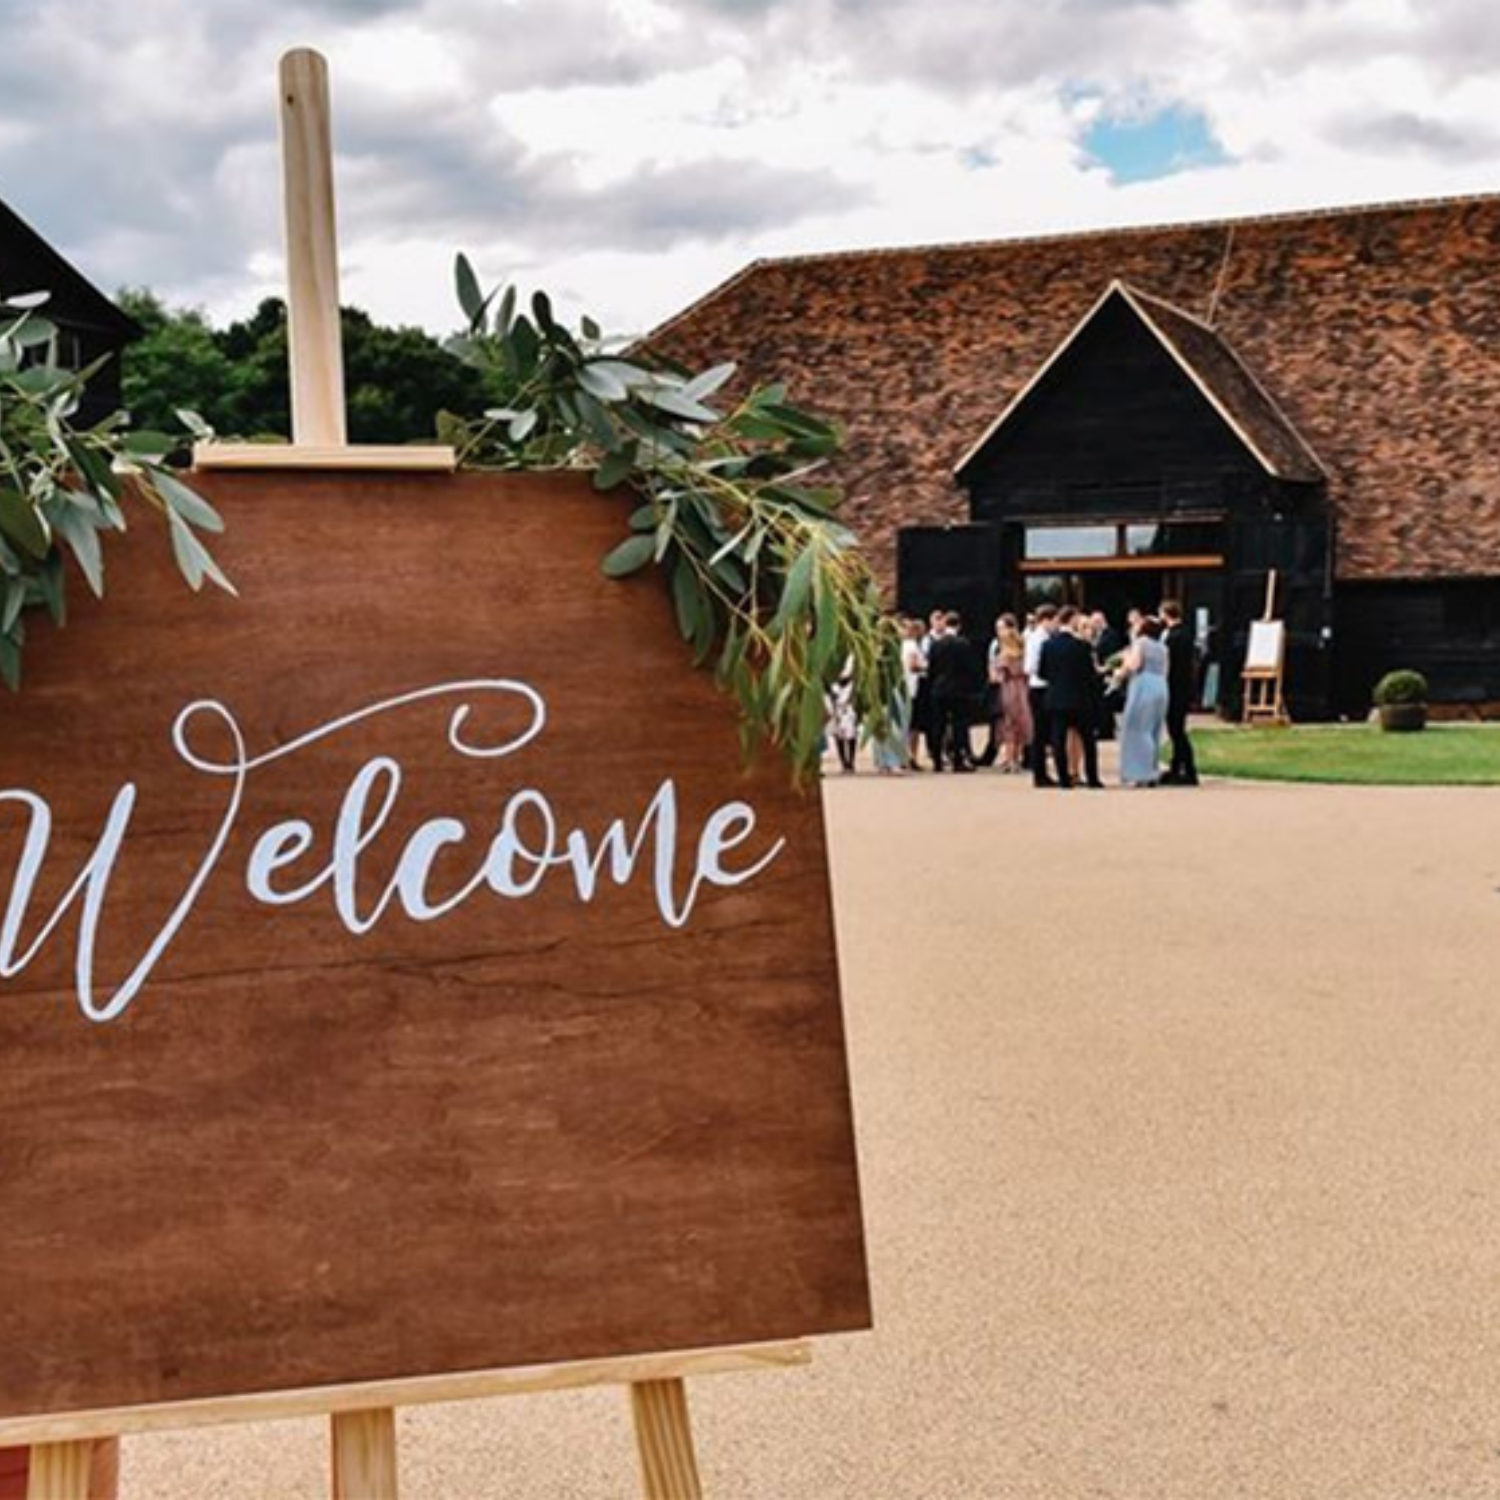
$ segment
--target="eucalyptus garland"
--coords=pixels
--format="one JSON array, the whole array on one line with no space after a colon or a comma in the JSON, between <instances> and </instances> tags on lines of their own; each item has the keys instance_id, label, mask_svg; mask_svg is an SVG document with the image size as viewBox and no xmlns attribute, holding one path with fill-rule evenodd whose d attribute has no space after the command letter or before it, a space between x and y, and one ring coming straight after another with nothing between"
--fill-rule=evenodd
<instances>
[{"instance_id":1,"label":"eucalyptus garland","mask_svg":"<svg viewBox=\"0 0 1500 1500\"><path fill-rule=\"evenodd\" d=\"M438 435L454 444L464 467L497 470L587 469L601 492L627 488L638 499L622 539L601 562L606 576L624 578L654 564L664 573L683 638L739 703L745 754L767 741L784 752L799 777L817 767L830 683L846 676L860 717L872 737L891 737L902 684L898 639L850 530L838 519L839 491L816 480L841 439L833 425L790 403L781 384L758 386L726 402L736 368L726 363L694 375L646 351L622 351L586 316L574 332L557 319L545 292L518 311L515 289L484 294L466 257L456 264L457 292L468 326L451 347L482 375L500 402L476 422L444 414ZM103 535L126 528L128 513L144 509L165 525L179 571L194 591L207 582L234 592L202 539L223 529L218 513L167 465L185 437L131 429L123 411L87 427L77 421L88 381L104 362L70 371L56 361L57 328L39 311L47 297L39 293L0 305L0 675L18 688L29 607L43 607L58 625L65 623L69 555L96 596L105 590ZM189 436L212 436L192 412L179 412Z\"/></svg>"},{"instance_id":2,"label":"eucalyptus garland","mask_svg":"<svg viewBox=\"0 0 1500 1500\"><path fill-rule=\"evenodd\" d=\"M738 700L746 756L764 741L782 749L800 778L818 766L829 684L847 673L861 720L876 739L897 734L893 711L902 688L898 637L851 532L838 518L839 491L815 480L841 440L835 427L790 403L781 384L759 386L725 403L736 367L726 363L694 375L639 349L622 353L587 316L574 332L559 321L545 292L533 295L528 313L518 309L515 288L484 293L467 258L457 257L456 290L468 327L451 347L483 374L501 402L477 422L446 416L439 434L456 446L461 466L500 470L585 469L601 492L627 487L638 499L625 535L601 562L607 576L621 579L653 564L664 571L681 633L699 664L713 663L718 682Z\"/></svg>"},{"instance_id":3,"label":"eucalyptus garland","mask_svg":"<svg viewBox=\"0 0 1500 1500\"><path fill-rule=\"evenodd\" d=\"M166 526L179 571L195 591L207 580L233 593L200 535L222 531L222 522L211 506L166 466L167 455L183 446L184 438L130 429L123 411L87 427L76 422L88 382L110 355L76 372L58 365L56 326L41 313L48 294L40 292L9 298L0 310L0 605L0 676L12 690L19 689L29 607L43 607L58 626L66 622L68 573L64 554L72 556L92 592L103 595L105 578L102 536L126 529L128 511L149 510ZM194 435L208 434L190 413L182 415Z\"/></svg>"}]
</instances>

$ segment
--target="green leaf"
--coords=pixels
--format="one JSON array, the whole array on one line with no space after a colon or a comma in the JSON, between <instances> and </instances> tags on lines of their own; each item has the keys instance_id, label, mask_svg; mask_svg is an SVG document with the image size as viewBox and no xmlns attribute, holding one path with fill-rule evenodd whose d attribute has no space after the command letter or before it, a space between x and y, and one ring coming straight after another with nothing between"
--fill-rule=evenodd
<instances>
[{"instance_id":1,"label":"green leaf","mask_svg":"<svg viewBox=\"0 0 1500 1500\"><path fill-rule=\"evenodd\" d=\"M531 305L534 318L539 329L551 334L557 327L553 315L550 299L544 291L538 290L533 296Z\"/></svg>"},{"instance_id":2,"label":"green leaf","mask_svg":"<svg viewBox=\"0 0 1500 1500\"><path fill-rule=\"evenodd\" d=\"M602 337L600 328L593 318L587 315L582 315L580 321L580 329L586 339L597 341Z\"/></svg>"},{"instance_id":3,"label":"green leaf","mask_svg":"<svg viewBox=\"0 0 1500 1500\"><path fill-rule=\"evenodd\" d=\"M65 448L80 476L97 496L105 495L118 500L121 490L120 479L113 471L109 462L94 450L86 440L76 437L65 440Z\"/></svg>"},{"instance_id":4,"label":"green leaf","mask_svg":"<svg viewBox=\"0 0 1500 1500\"><path fill-rule=\"evenodd\" d=\"M827 710L822 683L814 679L804 684L793 741L794 763L804 768L812 762L826 722Z\"/></svg>"},{"instance_id":5,"label":"green leaf","mask_svg":"<svg viewBox=\"0 0 1500 1500\"><path fill-rule=\"evenodd\" d=\"M698 622L701 605L699 584L691 566L679 555L671 574L672 594L680 632L685 640L693 640L699 629Z\"/></svg>"},{"instance_id":6,"label":"green leaf","mask_svg":"<svg viewBox=\"0 0 1500 1500\"><path fill-rule=\"evenodd\" d=\"M781 402L763 402L757 404L761 413L775 420L788 430L805 432L811 435L833 435L834 429L827 422L800 409Z\"/></svg>"},{"instance_id":7,"label":"green leaf","mask_svg":"<svg viewBox=\"0 0 1500 1500\"><path fill-rule=\"evenodd\" d=\"M23 348L37 346L49 343L57 333L57 326L47 319L27 314L8 330L5 334Z\"/></svg>"},{"instance_id":8,"label":"green leaf","mask_svg":"<svg viewBox=\"0 0 1500 1500\"><path fill-rule=\"evenodd\" d=\"M51 538L44 520L28 499L14 488L0 488L0 531L33 557L43 558L51 547Z\"/></svg>"},{"instance_id":9,"label":"green leaf","mask_svg":"<svg viewBox=\"0 0 1500 1500\"><path fill-rule=\"evenodd\" d=\"M601 568L605 576L618 579L634 573L651 561L654 548L653 539L648 535L633 534L615 546L602 561Z\"/></svg>"},{"instance_id":10,"label":"green leaf","mask_svg":"<svg viewBox=\"0 0 1500 1500\"><path fill-rule=\"evenodd\" d=\"M609 376L627 388L651 384L655 377L647 370L635 363L615 358L591 360L588 367Z\"/></svg>"},{"instance_id":11,"label":"green leaf","mask_svg":"<svg viewBox=\"0 0 1500 1500\"><path fill-rule=\"evenodd\" d=\"M682 393L681 389L665 388L648 388L644 390L645 399L658 409L680 418L702 424L711 424L720 421L719 413Z\"/></svg>"},{"instance_id":12,"label":"green leaf","mask_svg":"<svg viewBox=\"0 0 1500 1500\"><path fill-rule=\"evenodd\" d=\"M0 637L8 636L20 616L26 600L26 587L24 581L18 577L7 576L0 579Z\"/></svg>"},{"instance_id":13,"label":"green leaf","mask_svg":"<svg viewBox=\"0 0 1500 1500\"><path fill-rule=\"evenodd\" d=\"M810 665L814 676L824 681L837 666L833 658L838 642L838 610L834 601L825 596L818 604L816 625L811 654Z\"/></svg>"},{"instance_id":14,"label":"green leaf","mask_svg":"<svg viewBox=\"0 0 1500 1500\"><path fill-rule=\"evenodd\" d=\"M456 293L461 308L471 328L476 328L482 323L490 298L483 293L474 270L466 255L460 253L456 256L454 269Z\"/></svg>"},{"instance_id":15,"label":"green leaf","mask_svg":"<svg viewBox=\"0 0 1500 1500\"><path fill-rule=\"evenodd\" d=\"M701 401L722 387L735 373L737 366L731 361L716 366L690 379L682 388L682 394L690 400Z\"/></svg>"},{"instance_id":16,"label":"green leaf","mask_svg":"<svg viewBox=\"0 0 1500 1500\"><path fill-rule=\"evenodd\" d=\"M738 436L752 441L771 442L782 441L785 437L785 430L777 423L760 417L751 409L736 416L730 425L734 433Z\"/></svg>"},{"instance_id":17,"label":"green leaf","mask_svg":"<svg viewBox=\"0 0 1500 1500\"><path fill-rule=\"evenodd\" d=\"M522 442L534 429L538 420L538 412L534 409L516 412L509 420L507 431L509 439L514 443Z\"/></svg>"},{"instance_id":18,"label":"green leaf","mask_svg":"<svg viewBox=\"0 0 1500 1500\"><path fill-rule=\"evenodd\" d=\"M628 387L601 362L583 365L578 372L579 384L592 395L602 401L613 402L625 399L628 395Z\"/></svg>"},{"instance_id":19,"label":"green leaf","mask_svg":"<svg viewBox=\"0 0 1500 1500\"><path fill-rule=\"evenodd\" d=\"M212 441L215 436L214 428L196 411L189 408L176 408L175 414L180 422L195 439L202 441Z\"/></svg>"},{"instance_id":20,"label":"green leaf","mask_svg":"<svg viewBox=\"0 0 1500 1500\"><path fill-rule=\"evenodd\" d=\"M605 409L596 398L585 390L579 390L576 396L578 412L588 436L596 446L608 452L615 448L615 430Z\"/></svg>"},{"instance_id":21,"label":"green leaf","mask_svg":"<svg viewBox=\"0 0 1500 1500\"><path fill-rule=\"evenodd\" d=\"M167 515L172 546L179 570L191 589L197 593L206 578L233 596L236 591L189 526L174 510L168 510Z\"/></svg>"},{"instance_id":22,"label":"green leaf","mask_svg":"<svg viewBox=\"0 0 1500 1500\"><path fill-rule=\"evenodd\" d=\"M66 624L66 584L60 552L52 551L35 577L50 618L60 627Z\"/></svg>"},{"instance_id":23,"label":"green leaf","mask_svg":"<svg viewBox=\"0 0 1500 1500\"><path fill-rule=\"evenodd\" d=\"M495 332L503 336L509 332L512 325L517 294L514 286L509 286L503 292L494 321Z\"/></svg>"},{"instance_id":24,"label":"green leaf","mask_svg":"<svg viewBox=\"0 0 1500 1500\"><path fill-rule=\"evenodd\" d=\"M181 440L164 433L148 430L139 430L128 433L123 440L122 451L131 457L160 458L181 446Z\"/></svg>"},{"instance_id":25,"label":"green leaf","mask_svg":"<svg viewBox=\"0 0 1500 1500\"><path fill-rule=\"evenodd\" d=\"M633 448L608 453L594 472L593 482L595 490L604 491L611 490L629 478L634 470L635 462ZM652 515L654 524L654 512L651 507L644 507Z\"/></svg>"},{"instance_id":26,"label":"green leaf","mask_svg":"<svg viewBox=\"0 0 1500 1500\"><path fill-rule=\"evenodd\" d=\"M157 468L150 471L149 482L173 512L194 527L214 533L222 533L225 524L214 508L193 490L164 469Z\"/></svg>"},{"instance_id":27,"label":"green leaf","mask_svg":"<svg viewBox=\"0 0 1500 1500\"><path fill-rule=\"evenodd\" d=\"M732 621L725 631L720 656L715 668L715 675L721 685L727 683L739 667L743 648L744 636L738 627Z\"/></svg>"},{"instance_id":28,"label":"green leaf","mask_svg":"<svg viewBox=\"0 0 1500 1500\"><path fill-rule=\"evenodd\" d=\"M768 493L777 498L784 498L806 510L822 515L835 510L842 500L841 492L834 486L811 487L787 483L783 483L768 487Z\"/></svg>"},{"instance_id":29,"label":"green leaf","mask_svg":"<svg viewBox=\"0 0 1500 1500\"><path fill-rule=\"evenodd\" d=\"M508 342L511 353L511 367L516 377L523 381L529 378L536 368L540 344L536 331L523 314L515 318L508 333Z\"/></svg>"},{"instance_id":30,"label":"green leaf","mask_svg":"<svg viewBox=\"0 0 1500 1500\"><path fill-rule=\"evenodd\" d=\"M731 553L722 553L717 555L711 566L713 572L718 579L723 582L733 595L742 596L748 593L749 587L748 577L738 558Z\"/></svg>"},{"instance_id":31,"label":"green leaf","mask_svg":"<svg viewBox=\"0 0 1500 1500\"><path fill-rule=\"evenodd\" d=\"M55 531L68 545L96 598L103 595L104 587L102 549L95 524L78 505L62 504L57 507L51 517Z\"/></svg>"},{"instance_id":32,"label":"green leaf","mask_svg":"<svg viewBox=\"0 0 1500 1500\"><path fill-rule=\"evenodd\" d=\"M776 624L783 629L804 610L811 591L815 558L814 548L808 544L798 555L786 573L779 605L775 618Z\"/></svg>"},{"instance_id":33,"label":"green leaf","mask_svg":"<svg viewBox=\"0 0 1500 1500\"><path fill-rule=\"evenodd\" d=\"M33 365L8 378L12 388L25 395L48 398L72 386L75 382L75 377L48 365Z\"/></svg>"},{"instance_id":34,"label":"green leaf","mask_svg":"<svg viewBox=\"0 0 1500 1500\"><path fill-rule=\"evenodd\" d=\"M21 642L10 634L0 635L0 677L12 692L18 692L21 685Z\"/></svg>"},{"instance_id":35,"label":"green leaf","mask_svg":"<svg viewBox=\"0 0 1500 1500\"><path fill-rule=\"evenodd\" d=\"M676 539L676 528L679 510L678 502L675 496L667 502L658 517L654 551L655 560L659 563L663 560L668 549Z\"/></svg>"}]
</instances>

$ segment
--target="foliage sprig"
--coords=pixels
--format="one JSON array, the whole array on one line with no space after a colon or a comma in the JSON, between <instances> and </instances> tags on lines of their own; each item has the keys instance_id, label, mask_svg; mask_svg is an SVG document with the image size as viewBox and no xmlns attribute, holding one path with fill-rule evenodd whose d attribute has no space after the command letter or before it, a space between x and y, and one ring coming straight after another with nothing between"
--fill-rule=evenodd
<instances>
[{"instance_id":1,"label":"foliage sprig","mask_svg":"<svg viewBox=\"0 0 1500 1500\"><path fill-rule=\"evenodd\" d=\"M29 608L43 606L56 624L66 623L67 555L71 556L96 596L104 592L103 534L126 530L128 510L149 509L166 525L178 570L195 591L207 580L233 593L201 537L222 530L222 522L211 506L167 467L167 457L185 441L159 432L130 430L123 411L87 427L77 422L88 382L111 355L76 371L62 367L57 360L57 327L41 313L46 292L10 297L0 309L0 676L13 691L19 688ZM192 431L196 419L183 412L182 418Z\"/></svg>"},{"instance_id":2,"label":"foliage sprig","mask_svg":"<svg viewBox=\"0 0 1500 1500\"><path fill-rule=\"evenodd\" d=\"M499 393L499 403L477 421L447 416L440 430L467 467L504 470L589 469L600 491L628 487L639 498L626 535L601 562L606 575L621 579L653 564L664 570L681 633L699 664L713 663L718 682L738 700L746 755L764 741L781 748L800 777L818 764L829 683L848 672L860 718L875 738L894 734L892 711L902 687L898 636L881 607L878 586L838 514L839 490L815 480L841 440L835 427L789 402L781 384L760 386L726 402L736 367L726 363L694 375L641 349L621 352L587 316L574 331L559 321L545 292L533 295L528 312L518 309L515 287L485 293L465 256L456 261L456 290L468 327L451 346Z\"/></svg>"}]
</instances>

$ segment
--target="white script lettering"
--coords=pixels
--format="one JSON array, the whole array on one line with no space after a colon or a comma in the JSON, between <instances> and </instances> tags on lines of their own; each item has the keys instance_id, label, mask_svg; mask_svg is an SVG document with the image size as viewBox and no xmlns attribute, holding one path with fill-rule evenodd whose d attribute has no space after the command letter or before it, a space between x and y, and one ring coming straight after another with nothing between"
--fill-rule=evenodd
<instances>
[{"instance_id":1,"label":"white script lettering","mask_svg":"<svg viewBox=\"0 0 1500 1500\"><path fill-rule=\"evenodd\" d=\"M683 882L678 876L679 810L675 781L665 778L637 818L617 817L594 839L583 829L560 830L557 815L543 791L524 785L511 791L468 855L469 875L444 895L431 890L439 855L462 861L472 830L458 817L431 817L406 837L384 889L362 911L358 897L360 856L379 841L401 799L403 768L391 755L367 759L348 784L323 850L313 824L302 818L277 822L256 836L242 877L250 897L269 908L297 905L329 891L333 914L350 934L362 936L383 921L394 903L410 921L431 923L484 893L513 902L535 895L552 871L563 871L580 903L594 902L604 877L623 887L648 863L656 911L670 928L685 927L705 885L732 888L751 880L776 860L786 842L779 838L735 869L725 859L752 838L757 814L745 801L727 801L709 814L697 838L691 872ZM499 695L528 711L524 729L495 743L479 743L462 732L471 719L472 701L462 701L449 716L446 741L453 752L471 760L499 760L516 755L542 733L548 715L543 697L527 683L504 679L478 679L436 685L394 697L325 723L271 750L251 756L240 724L226 705L207 698L184 706L171 727L171 745L188 768L226 782L224 809L165 918L127 976L106 997L96 993L95 955L111 879L137 808L138 788L133 782L120 787L91 854L29 941L23 936L51 841L53 813L46 799L31 789L0 789L0 820L9 806L19 807L27 821L0 924L0 980L16 977L36 959L73 908L78 907L74 976L79 1011L92 1022L110 1022L127 1011L185 924L239 822L254 771L297 754L351 726L431 699ZM233 752L227 760L203 755L190 741L204 719L218 722Z\"/></svg>"}]
</instances>

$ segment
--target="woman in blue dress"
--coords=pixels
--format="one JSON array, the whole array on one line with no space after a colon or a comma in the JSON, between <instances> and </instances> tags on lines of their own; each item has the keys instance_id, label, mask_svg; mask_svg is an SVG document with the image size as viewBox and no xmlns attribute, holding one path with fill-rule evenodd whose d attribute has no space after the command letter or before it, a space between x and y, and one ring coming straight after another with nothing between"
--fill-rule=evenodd
<instances>
[{"instance_id":1,"label":"woman in blue dress","mask_svg":"<svg viewBox=\"0 0 1500 1500\"><path fill-rule=\"evenodd\" d=\"M1162 622L1150 616L1140 621L1122 666L1129 684L1120 729L1120 776L1123 786L1156 786L1160 775L1160 749L1168 701L1168 650L1161 642Z\"/></svg>"}]
</instances>

